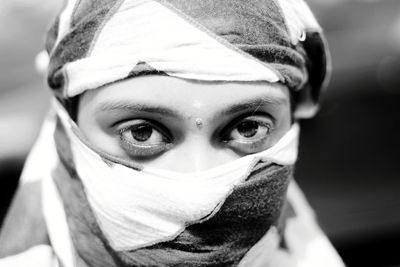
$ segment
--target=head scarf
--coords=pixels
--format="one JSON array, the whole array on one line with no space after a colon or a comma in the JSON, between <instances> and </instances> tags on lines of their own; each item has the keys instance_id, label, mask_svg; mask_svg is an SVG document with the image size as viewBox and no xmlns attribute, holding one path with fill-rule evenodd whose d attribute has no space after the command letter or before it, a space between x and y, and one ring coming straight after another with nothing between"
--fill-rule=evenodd
<instances>
[{"instance_id":1,"label":"head scarf","mask_svg":"<svg viewBox=\"0 0 400 267\"><path fill-rule=\"evenodd\" d=\"M149 74L166 75L184 79L205 81L256 82L282 83L288 87L296 105L295 110L297 117L309 117L315 113L328 68L326 47L321 29L306 4L301 0L125 0L68 0L48 34L46 48L50 58L48 69L48 82L56 97L63 107L56 109L58 117L55 129L55 145L59 160L52 174L52 180L60 196L75 252L76 266L210 266L256 266L248 263L248 255L258 243L266 238L266 260L271 261L286 244L278 244L285 220L282 211L296 156L288 163L280 162L282 155L267 159L256 158L239 182L227 188L206 211L197 218L183 221L184 227L171 236L130 248L132 239L120 244L120 237L128 236L112 225L118 222L128 230L132 223L126 224L110 215L113 208L104 208L102 200L109 195L107 190L117 188L115 183L105 186L106 194L92 193L100 178L89 170L86 174L80 170L88 168L76 154L83 150L98 157L98 163L108 172L116 172L119 168L134 173L126 163L82 145L82 150L72 145L77 136L75 132L68 130L75 116L76 100L81 94L121 80ZM125 214L119 212L123 204L110 197L110 207L118 206L114 213L123 218ZM150 170L141 167L136 170L135 178L139 178ZM64 109L69 113L64 121L60 115ZM90 174L95 182L91 186L87 184ZM298 151L295 141L288 150ZM252 256L249 261L259 258ZM297 133L292 139L297 141ZM278 266L294 266L288 264Z\"/></svg>"},{"instance_id":2,"label":"head scarf","mask_svg":"<svg viewBox=\"0 0 400 267\"><path fill-rule=\"evenodd\" d=\"M285 84L291 90L295 105L295 116L302 118L312 116L316 112L319 100L329 66L327 49L321 29L310 10L303 0L168 0L68 0L48 34L46 45L50 60L48 71L48 83L57 97L73 117L74 98L87 90L92 90L111 83L140 75L157 74L196 80L211 81L263 81L273 83L279 82Z\"/></svg>"}]
</instances>

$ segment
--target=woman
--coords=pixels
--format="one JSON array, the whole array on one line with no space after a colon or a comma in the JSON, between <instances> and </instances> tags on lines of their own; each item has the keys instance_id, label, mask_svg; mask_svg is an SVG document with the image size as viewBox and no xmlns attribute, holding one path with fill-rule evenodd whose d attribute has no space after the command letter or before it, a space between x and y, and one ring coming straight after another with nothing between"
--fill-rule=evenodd
<instances>
[{"instance_id":1,"label":"woman","mask_svg":"<svg viewBox=\"0 0 400 267\"><path fill-rule=\"evenodd\" d=\"M320 27L304 2L291 0L269 1L126 0L104 1L68 1L48 35L46 50L49 55L48 82L54 93L53 112L44 124L41 136L31 154L23 175L23 184L3 230L2 244L7 244L5 255L31 249L19 255L6 258L3 262L29 261L31 267L33 257L45 261L41 266L171 266L343 266L342 262L316 224L313 215L292 178L293 166L296 160L299 129L296 120L314 115L327 68L325 47ZM30 208L24 225L15 221L18 216L18 207L26 207L38 202L38 208ZM15 240L16 228L24 230L19 231L20 240ZM27 201L27 195L33 195L34 201ZM35 236L30 229L40 229ZM34 184L40 187L33 193Z\"/></svg>"}]
</instances>

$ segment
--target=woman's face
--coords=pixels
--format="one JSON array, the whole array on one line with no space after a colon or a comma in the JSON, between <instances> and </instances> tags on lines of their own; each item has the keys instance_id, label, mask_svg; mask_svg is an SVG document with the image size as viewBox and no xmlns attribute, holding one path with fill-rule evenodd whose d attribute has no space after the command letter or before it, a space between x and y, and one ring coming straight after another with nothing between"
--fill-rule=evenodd
<instances>
[{"instance_id":1,"label":"woman's face","mask_svg":"<svg viewBox=\"0 0 400 267\"><path fill-rule=\"evenodd\" d=\"M142 76L112 84L100 89L89 91L82 95L79 106L78 125L94 147L115 156L140 162L144 165L182 172L202 171L219 165L249 154L260 152L274 145L288 130L291 124L291 112L288 88L279 84L235 82L197 82L164 76Z\"/></svg>"}]
</instances>

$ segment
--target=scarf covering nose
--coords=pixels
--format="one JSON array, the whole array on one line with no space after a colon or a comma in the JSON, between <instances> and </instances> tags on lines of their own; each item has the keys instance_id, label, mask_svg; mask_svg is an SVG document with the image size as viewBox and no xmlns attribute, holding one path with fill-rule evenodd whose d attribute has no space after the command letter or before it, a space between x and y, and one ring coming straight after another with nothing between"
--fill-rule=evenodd
<instances>
[{"instance_id":1,"label":"scarf covering nose","mask_svg":"<svg viewBox=\"0 0 400 267\"><path fill-rule=\"evenodd\" d=\"M273 147L261 152L245 156L225 164L204 171L191 173L183 173L142 166L138 164L126 166L124 162L118 159L107 160L107 156L90 148L90 144L86 145L80 140L77 126L68 117L61 107L57 105L56 110L69 141L74 164L71 168L75 170L85 188L85 193L101 229L113 249L117 251L124 251L135 250L174 239L180 235L188 226L206 221L218 213L225 200L237 187L245 182L255 166L260 162L271 162L282 165L293 165L297 157L299 125L295 124ZM254 201L262 201L254 194ZM287 178L282 178L282 183L286 183ZM241 213L245 217L246 212Z\"/></svg>"},{"instance_id":2,"label":"scarf covering nose","mask_svg":"<svg viewBox=\"0 0 400 267\"><path fill-rule=\"evenodd\" d=\"M49 56L48 82L59 102L65 107L72 119L76 116L76 97L83 93L117 81L148 74L166 75L190 80L282 83L290 89L295 103L295 116L308 117L315 113L328 68L327 51L321 29L306 4L301 0L82 0L68 0L48 34L46 49ZM91 201L83 178L78 172L69 137L59 119L54 135L60 162L52 175L62 201L75 254L76 266L255 266L247 263L246 256L258 242L265 239L273 241L266 246L265 257L275 257L283 226L280 219L288 185L291 178L293 166L270 161L261 161L254 165L246 179L235 186L216 212L202 221L191 222L174 238L131 249L122 249L110 240L110 231L103 231L108 218L98 219L98 214Z\"/></svg>"},{"instance_id":3,"label":"scarf covering nose","mask_svg":"<svg viewBox=\"0 0 400 267\"><path fill-rule=\"evenodd\" d=\"M253 264L241 263L252 248L262 240L266 240L261 258L264 263L272 261L278 252L280 236L277 229L282 230L283 224L279 221L286 196L286 191L292 175L293 165L297 157L298 125L293 125L291 130L272 147L262 152L244 157L202 173L184 174L150 168L136 164L127 166L126 162L94 150L86 144L78 129L65 113L57 109L58 119L54 137L60 163L51 175L62 200L73 245L76 252L74 266L82 267L91 266L117 267L130 266L185 266L204 267L233 266L254 266Z\"/></svg>"},{"instance_id":4,"label":"scarf covering nose","mask_svg":"<svg viewBox=\"0 0 400 267\"><path fill-rule=\"evenodd\" d=\"M328 67L326 47L321 29L308 7L302 0L117 0L68 0L47 36L46 48L50 58L48 73L48 82L57 97L73 116L73 102L69 100L85 91L135 76L149 74L160 74L189 79L209 81L263 81L272 83L279 82L288 86L292 93L296 106L296 117L311 117L315 112Z\"/></svg>"}]
</instances>

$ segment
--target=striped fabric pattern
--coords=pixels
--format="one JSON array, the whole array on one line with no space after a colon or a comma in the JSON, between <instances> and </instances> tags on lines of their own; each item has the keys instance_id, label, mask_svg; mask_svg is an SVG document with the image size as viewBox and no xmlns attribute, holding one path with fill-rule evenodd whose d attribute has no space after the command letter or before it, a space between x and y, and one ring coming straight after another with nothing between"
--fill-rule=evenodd
<instances>
[{"instance_id":1,"label":"striped fabric pattern","mask_svg":"<svg viewBox=\"0 0 400 267\"><path fill-rule=\"evenodd\" d=\"M77 253L76 257L90 266L189 266L199 267L237 266L251 246L264 236L271 229L275 229L283 201L284 192L289 184L287 177L293 170L290 166L284 167L269 163L260 164L255 168L253 177L248 181L234 190L218 212L210 219L202 223L197 223L187 227L181 234L171 241L161 242L154 245L139 249L126 251L115 251L112 247L99 226L92 209L87 199L81 180L74 171L73 163L67 158L61 158L62 164L56 170L54 181L63 202L72 240ZM265 262L274 257L278 247L274 246L269 249L266 245L261 259ZM64 142L62 128L57 128L56 133L56 143ZM271 242L279 241L281 237L277 234ZM267 167L269 171L270 179L265 179Z\"/></svg>"},{"instance_id":2,"label":"striped fabric pattern","mask_svg":"<svg viewBox=\"0 0 400 267\"><path fill-rule=\"evenodd\" d=\"M58 157L55 147L53 136L56 126L56 119L55 114L50 114L44 123L39 137L28 158L21 179L22 184L33 184L38 183L42 184L43 199L42 203L45 220L51 242L51 247L36 247L32 250L7 258L0 260L0 266L8 267L14 264L21 266L34 266L35 261L42 260L38 266L47 267L63 266L68 267L89 266L83 262L82 256L92 249L98 251L93 254L88 254L91 259L92 266L115 266L113 255L108 254L100 237L93 234L100 230L91 216L91 212L75 217L89 224L80 224L78 228L87 227L88 231L80 231L81 241L90 237L91 245L84 246L85 250L78 253L77 249L73 247L68 222L71 218L67 218L66 213L71 213L72 205L64 205L62 196L66 197L70 204L77 205L78 209L86 209L90 211L89 205L86 201L79 180L69 177L68 171L72 173L73 169L68 170L59 165L55 175L54 171L58 163ZM270 266L289 267L341 267L345 266L325 235L318 226L314 213L295 181L291 180L288 187L286 202L283 208L279 222L280 228L271 227L265 235L250 249L239 263L238 267L266 267ZM42 161L43 158L51 159L51 161ZM61 188L60 192L57 188ZM78 201L70 201L74 199Z\"/></svg>"},{"instance_id":3,"label":"striped fabric pattern","mask_svg":"<svg viewBox=\"0 0 400 267\"><path fill-rule=\"evenodd\" d=\"M50 60L48 71L48 83L60 100L65 101L86 91L138 75L155 74L167 75L187 79L210 81L263 81L272 83L279 82L286 84L290 88L299 107L306 106L310 110L304 117L313 115L315 111L328 66L326 48L321 29L307 6L303 0L222 0L218 1L206 0L112 0L108 1L80 0L69 0L49 31L46 45Z\"/></svg>"}]
</instances>

